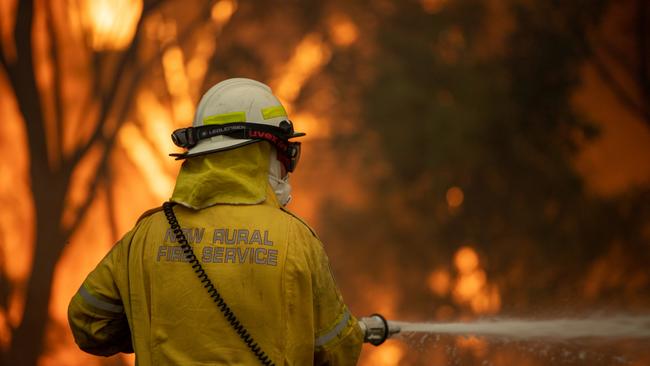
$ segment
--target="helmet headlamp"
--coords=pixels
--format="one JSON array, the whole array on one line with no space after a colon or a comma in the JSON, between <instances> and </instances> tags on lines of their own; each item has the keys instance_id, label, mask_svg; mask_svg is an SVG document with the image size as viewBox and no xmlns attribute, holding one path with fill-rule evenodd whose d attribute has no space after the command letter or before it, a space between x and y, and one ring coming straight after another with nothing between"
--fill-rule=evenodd
<instances>
[{"instance_id":1,"label":"helmet headlamp","mask_svg":"<svg viewBox=\"0 0 650 366\"><path fill-rule=\"evenodd\" d=\"M182 148L189 149L197 145L199 141L213 137L223 135L233 138L242 139L264 140L269 142L275 147L278 152L278 158L288 172L293 172L297 165L300 157L301 143L288 141L291 138L304 136L304 133L295 133L291 122L283 119L277 127L271 125L248 122L239 122L216 125L207 125L177 129L172 133L171 137L175 145ZM169 154L175 156L179 159L183 158L185 154Z\"/></svg>"}]
</instances>

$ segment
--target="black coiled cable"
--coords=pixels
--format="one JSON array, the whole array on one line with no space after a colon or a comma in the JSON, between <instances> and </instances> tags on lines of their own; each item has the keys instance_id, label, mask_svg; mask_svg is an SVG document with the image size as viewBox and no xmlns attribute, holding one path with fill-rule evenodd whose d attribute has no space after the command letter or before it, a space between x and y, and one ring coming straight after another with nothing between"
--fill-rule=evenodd
<instances>
[{"instance_id":1,"label":"black coiled cable","mask_svg":"<svg viewBox=\"0 0 650 366\"><path fill-rule=\"evenodd\" d=\"M264 366L276 366L254 340L246 328L242 325L209 278L188 242L183 232L173 211L173 207L176 203L166 202L163 205L163 210L171 228L182 248L186 258L190 264L208 293L228 322L247 346Z\"/></svg>"}]
</instances>

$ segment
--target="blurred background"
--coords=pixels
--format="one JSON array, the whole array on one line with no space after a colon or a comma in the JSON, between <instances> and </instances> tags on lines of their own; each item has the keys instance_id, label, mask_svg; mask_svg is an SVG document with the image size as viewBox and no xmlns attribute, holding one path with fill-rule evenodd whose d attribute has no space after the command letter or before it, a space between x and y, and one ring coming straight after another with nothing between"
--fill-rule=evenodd
<instances>
[{"instance_id":1,"label":"blurred background","mask_svg":"<svg viewBox=\"0 0 650 366\"><path fill-rule=\"evenodd\" d=\"M180 163L166 155L177 150L170 141L171 130L189 125L201 94L215 83L229 77L249 77L268 83L284 103L298 130L306 132L301 163L290 179L295 190L289 208L312 224L323 239L344 297L356 316L379 312L394 320L458 321L490 316L541 318L599 313L646 313L650 312L650 4L648 0L473 0L176 1L170 0L0 0L0 353L8 366L16 353L30 353L30 365L133 365L133 356L91 357L75 347L66 319L67 304L87 274L145 210L159 205L170 196ZM364 346L360 365L650 365L647 343L622 342L592 346L493 342L477 337L422 337L390 341L378 348Z\"/></svg>"}]
</instances>

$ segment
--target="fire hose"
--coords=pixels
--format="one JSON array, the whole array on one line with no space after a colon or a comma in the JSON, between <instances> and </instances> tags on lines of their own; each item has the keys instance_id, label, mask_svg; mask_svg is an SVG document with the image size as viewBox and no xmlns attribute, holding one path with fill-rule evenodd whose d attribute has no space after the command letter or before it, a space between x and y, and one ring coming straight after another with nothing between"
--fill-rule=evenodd
<instances>
[{"instance_id":1,"label":"fire hose","mask_svg":"<svg viewBox=\"0 0 650 366\"><path fill-rule=\"evenodd\" d=\"M359 319L359 325L364 335L364 342L377 346L381 345L387 339L401 331L400 326L393 322L386 320L381 314L374 314L368 317L363 317Z\"/></svg>"}]
</instances>

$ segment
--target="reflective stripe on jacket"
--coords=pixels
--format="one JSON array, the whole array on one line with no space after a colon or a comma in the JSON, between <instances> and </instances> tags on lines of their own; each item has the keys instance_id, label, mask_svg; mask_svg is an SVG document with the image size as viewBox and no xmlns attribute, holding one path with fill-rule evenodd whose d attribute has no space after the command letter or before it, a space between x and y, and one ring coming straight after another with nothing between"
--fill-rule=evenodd
<instances>
[{"instance_id":1,"label":"reflective stripe on jacket","mask_svg":"<svg viewBox=\"0 0 650 366\"><path fill-rule=\"evenodd\" d=\"M277 365L355 365L363 342L360 328L344 303L330 272L328 260L320 241L302 221L279 206L268 185L266 199L258 204L217 204L197 211L176 204L174 211L185 234L209 276L230 307L261 348ZM69 305L69 320L75 340L82 349L93 354L107 355L135 350L137 365L255 365L260 363L227 322L187 262L162 212L158 210L145 215L114 247L89 275Z\"/></svg>"}]
</instances>

